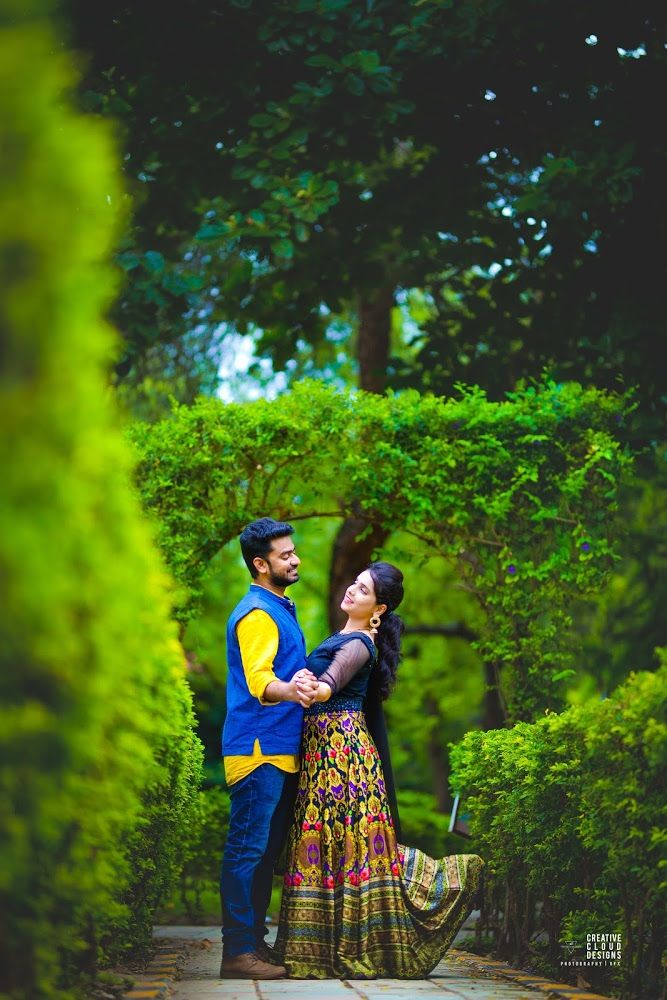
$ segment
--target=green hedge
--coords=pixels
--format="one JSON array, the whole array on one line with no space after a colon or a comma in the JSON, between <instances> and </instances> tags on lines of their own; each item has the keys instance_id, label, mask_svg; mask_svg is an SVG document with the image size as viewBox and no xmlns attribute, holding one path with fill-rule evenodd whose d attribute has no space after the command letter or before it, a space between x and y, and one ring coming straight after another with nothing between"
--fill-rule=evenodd
<instances>
[{"instance_id":1,"label":"green hedge","mask_svg":"<svg viewBox=\"0 0 667 1000\"><path fill-rule=\"evenodd\" d=\"M181 835L199 779L202 752L194 733L183 655L169 614L166 574L157 556L130 485L131 462L112 412L104 378L115 340L99 317L110 301L114 280L107 263L122 200L109 137L99 124L72 112L65 95L73 77L57 40L24 3L19 27L0 26L0 319L3 340L0 385L0 633L0 996L16 1000L86 996L97 969L120 951L144 946L149 938L151 912L178 867Z\"/></svg>"},{"instance_id":2,"label":"green hedge","mask_svg":"<svg viewBox=\"0 0 667 1000\"><path fill-rule=\"evenodd\" d=\"M507 718L530 720L544 708L561 709L568 679L576 673L572 613L576 600L597 593L617 559L615 513L619 487L632 462L617 437L626 401L576 384L532 386L499 403L488 400L479 388L460 389L460 398L445 400L409 392L384 397L362 392L343 392L313 381L300 383L278 399L237 405L209 399L176 408L171 418L154 425L135 424L130 431L141 457L136 474L144 506L156 519L160 548L180 586L178 615L185 624L201 602L203 577L211 560L251 519L267 512L287 521L359 515L392 533L399 528L417 538L429 553L450 561L482 613L476 647L505 699Z\"/></svg>"},{"instance_id":3,"label":"green hedge","mask_svg":"<svg viewBox=\"0 0 667 1000\"><path fill-rule=\"evenodd\" d=\"M569 968L561 966L567 941L585 945L587 933L622 933L622 966L584 967L578 970L598 989L613 988L628 997L651 997L660 992L661 965L667 941L667 885L665 788L667 784L667 658L663 650L660 670L634 674L608 698L572 708L561 714L548 714L533 724L519 723L511 729L470 733L451 750L452 786L463 791L470 814L475 849L486 858L489 881L484 918L495 929L498 954L524 965L542 955L545 965L566 977ZM546 953L540 948L539 937L547 939Z\"/></svg>"}]
</instances>

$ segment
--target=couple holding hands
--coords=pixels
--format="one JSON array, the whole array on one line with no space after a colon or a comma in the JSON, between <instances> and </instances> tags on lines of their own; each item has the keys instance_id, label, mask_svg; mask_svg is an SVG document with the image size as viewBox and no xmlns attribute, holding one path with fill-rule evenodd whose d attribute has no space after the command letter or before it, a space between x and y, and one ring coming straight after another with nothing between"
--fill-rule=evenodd
<instances>
[{"instance_id":1,"label":"couple holding hands","mask_svg":"<svg viewBox=\"0 0 667 1000\"><path fill-rule=\"evenodd\" d=\"M348 586L341 607L348 617L344 625L307 655L294 604L284 591L300 579L292 526L266 517L250 523L240 535L241 550L252 579L249 591L230 615L227 628L227 714L223 732L224 768L230 792L230 822L221 868L223 957L220 978L423 978L438 964L468 915L481 878L483 862L477 855L455 855L436 860L400 842L397 810L381 704L391 691L399 662L403 623L395 611L403 598L403 575L393 564L375 561ZM273 949L265 941L265 920L271 894L273 869L285 846L285 871L277 939Z\"/></svg>"}]
</instances>

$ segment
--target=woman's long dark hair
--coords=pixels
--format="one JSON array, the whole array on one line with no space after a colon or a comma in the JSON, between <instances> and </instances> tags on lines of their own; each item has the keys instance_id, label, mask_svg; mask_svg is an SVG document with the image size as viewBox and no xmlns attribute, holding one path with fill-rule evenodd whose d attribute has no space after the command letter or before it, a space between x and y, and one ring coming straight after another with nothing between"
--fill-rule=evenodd
<instances>
[{"instance_id":1,"label":"woman's long dark hair","mask_svg":"<svg viewBox=\"0 0 667 1000\"><path fill-rule=\"evenodd\" d=\"M377 604L387 604L387 610L382 613L378 630L375 640L378 651L378 667L373 673L380 700L386 700L395 683L398 665L401 658L401 639L404 629L403 621L395 612L395 608L399 606L403 598L403 574L398 568L388 562L373 562L367 568L373 581Z\"/></svg>"}]
</instances>

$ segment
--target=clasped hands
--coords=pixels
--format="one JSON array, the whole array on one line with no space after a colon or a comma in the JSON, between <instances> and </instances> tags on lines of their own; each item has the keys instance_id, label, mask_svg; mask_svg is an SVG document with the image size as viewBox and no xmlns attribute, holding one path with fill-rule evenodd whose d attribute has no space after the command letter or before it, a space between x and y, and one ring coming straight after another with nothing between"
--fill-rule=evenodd
<instances>
[{"instance_id":1,"label":"clasped hands","mask_svg":"<svg viewBox=\"0 0 667 1000\"><path fill-rule=\"evenodd\" d=\"M314 674L305 667L295 673L292 678L296 693L296 700L305 708L309 707L315 699L318 691L318 681Z\"/></svg>"}]
</instances>

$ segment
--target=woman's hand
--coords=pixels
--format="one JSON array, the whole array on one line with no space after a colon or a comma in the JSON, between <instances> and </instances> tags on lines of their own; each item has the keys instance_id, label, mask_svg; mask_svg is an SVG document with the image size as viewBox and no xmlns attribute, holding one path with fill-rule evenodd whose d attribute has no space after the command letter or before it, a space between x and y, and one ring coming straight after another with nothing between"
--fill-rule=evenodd
<instances>
[{"instance_id":1,"label":"woman's hand","mask_svg":"<svg viewBox=\"0 0 667 1000\"><path fill-rule=\"evenodd\" d=\"M297 689L300 693L300 703L307 708L313 701L320 702L328 701L332 693L331 688L328 684L314 679L314 691L309 682L302 680L296 680ZM306 703L301 697L303 691L303 696L311 699ZM308 683L308 687L304 686Z\"/></svg>"},{"instance_id":2,"label":"woman's hand","mask_svg":"<svg viewBox=\"0 0 667 1000\"><path fill-rule=\"evenodd\" d=\"M292 682L295 685L297 698L302 707L306 708L310 706L315 699L317 694L319 685L317 680L313 674L307 668L303 668L293 675Z\"/></svg>"},{"instance_id":3,"label":"woman's hand","mask_svg":"<svg viewBox=\"0 0 667 1000\"><path fill-rule=\"evenodd\" d=\"M308 670L304 668L293 675L289 682L276 679L268 684L263 694L264 699L266 703L274 703L287 701L301 704L304 707L308 707L314 699L317 692L318 682L314 675Z\"/></svg>"}]
</instances>

